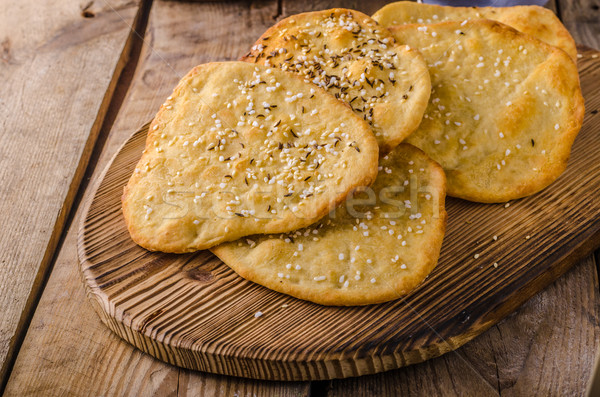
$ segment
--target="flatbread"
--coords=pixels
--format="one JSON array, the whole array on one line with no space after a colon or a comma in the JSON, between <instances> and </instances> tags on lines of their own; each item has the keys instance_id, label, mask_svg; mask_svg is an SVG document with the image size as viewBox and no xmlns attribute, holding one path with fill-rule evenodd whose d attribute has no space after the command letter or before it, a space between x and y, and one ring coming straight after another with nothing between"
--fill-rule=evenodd
<instances>
[{"instance_id":1,"label":"flatbread","mask_svg":"<svg viewBox=\"0 0 600 397\"><path fill-rule=\"evenodd\" d=\"M424 23L428 24L446 21L462 21L468 19L491 19L505 24L563 50L576 62L577 52L575 41L558 18L551 10L538 6L517 6L500 8L496 7L456 7L425 4L403 1L387 4L375 13L372 17L382 25L386 27L405 24Z\"/></svg>"},{"instance_id":2,"label":"flatbread","mask_svg":"<svg viewBox=\"0 0 600 397\"><path fill-rule=\"evenodd\" d=\"M393 300L405 295L423 281L436 265L446 225L445 198L445 177L442 169L421 151L409 144L402 144L380 160L380 173L370 191L354 194L333 213L307 228L292 233L269 236L254 236L215 247L211 250L242 277L277 291L324 305L363 305Z\"/></svg>"},{"instance_id":3,"label":"flatbread","mask_svg":"<svg viewBox=\"0 0 600 397\"><path fill-rule=\"evenodd\" d=\"M564 52L500 23L488 20L476 20L467 22L447 22L430 25L404 25L390 28L397 39L419 49L429 64L433 88L430 102L420 127L407 141L423 150L443 167L447 174L449 195L479 202L501 202L530 195L546 187L560 175L566 166L573 140L581 127L584 109L576 66Z\"/></svg>"},{"instance_id":4,"label":"flatbread","mask_svg":"<svg viewBox=\"0 0 600 397\"><path fill-rule=\"evenodd\" d=\"M341 100L349 104L356 113L371 125L382 152L388 152L417 128L427 105L431 87L427 66L419 53L405 46L397 46L388 30L380 27L368 16L356 11L345 9L333 9L294 15L284 19L266 31L242 60L273 66L302 75L306 80L326 89Z\"/></svg>"},{"instance_id":5,"label":"flatbread","mask_svg":"<svg viewBox=\"0 0 600 397\"><path fill-rule=\"evenodd\" d=\"M180 253L204 249L251 234L288 232L314 223L343 200L349 191L358 186L369 186L377 175L378 147L368 124L330 94L292 74L242 62L223 62L199 65L182 79L150 125L145 150L124 192L122 201L125 219L133 240L146 249Z\"/></svg>"}]
</instances>

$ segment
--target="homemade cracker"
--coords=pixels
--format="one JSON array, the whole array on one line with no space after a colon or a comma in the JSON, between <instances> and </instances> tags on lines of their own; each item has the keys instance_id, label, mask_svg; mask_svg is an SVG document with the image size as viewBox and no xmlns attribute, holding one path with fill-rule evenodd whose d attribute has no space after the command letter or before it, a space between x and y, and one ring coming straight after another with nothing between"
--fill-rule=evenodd
<instances>
[{"instance_id":1,"label":"homemade cracker","mask_svg":"<svg viewBox=\"0 0 600 397\"><path fill-rule=\"evenodd\" d=\"M377 175L378 147L368 124L330 94L292 74L242 62L224 62L201 65L195 68L182 79L150 125L145 150L123 194L123 210L128 228L134 241L146 249L180 253L203 249L250 234L288 232L314 223L342 201L354 187L370 185Z\"/></svg>"},{"instance_id":2,"label":"homemade cracker","mask_svg":"<svg viewBox=\"0 0 600 397\"><path fill-rule=\"evenodd\" d=\"M449 195L480 202L501 202L526 196L541 190L557 178L566 167L572 143L582 124L584 109L576 65L565 52L497 22L486 20L476 20L468 22L447 22L429 25L404 25L390 28L398 40L420 50L429 64L433 88L429 104L420 127L407 141L423 150L443 167L447 174Z\"/></svg>"},{"instance_id":3,"label":"homemade cracker","mask_svg":"<svg viewBox=\"0 0 600 397\"><path fill-rule=\"evenodd\" d=\"M324 305L364 305L392 300L404 296L424 280L436 265L445 231L446 213L444 208L445 194L445 177L442 169L419 149L407 144L402 144L380 160L380 172L371 190L353 194L331 214L307 228L286 234L252 236L212 248L213 252L242 277L277 291Z\"/></svg>"},{"instance_id":4,"label":"homemade cracker","mask_svg":"<svg viewBox=\"0 0 600 397\"><path fill-rule=\"evenodd\" d=\"M377 11L372 17L382 25L386 27L405 24L424 23L428 24L446 21L463 21L469 19L488 19L498 21L565 51L575 62L577 57L577 51L575 42L565 27L551 10L537 6L519 6L499 8L495 7L462 7L442 6L403 1L389 4Z\"/></svg>"},{"instance_id":5,"label":"homemade cracker","mask_svg":"<svg viewBox=\"0 0 600 397\"><path fill-rule=\"evenodd\" d=\"M371 125L382 151L387 152L403 140L418 127L429 98L431 85L426 65L420 54L404 45L398 45L388 30L379 26L368 16L356 11L345 9L332 9L295 15L281 21L269 29L257 40L250 53L243 57L245 61L274 66L290 72L298 73L308 81L328 90L339 99L349 104L356 113Z\"/></svg>"}]
</instances>

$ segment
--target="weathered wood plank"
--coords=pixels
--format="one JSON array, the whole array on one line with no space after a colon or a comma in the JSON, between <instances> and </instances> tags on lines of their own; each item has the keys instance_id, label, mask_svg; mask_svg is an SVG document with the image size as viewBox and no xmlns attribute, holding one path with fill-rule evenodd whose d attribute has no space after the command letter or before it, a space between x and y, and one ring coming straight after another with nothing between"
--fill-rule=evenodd
<instances>
[{"instance_id":1,"label":"weathered wood plank","mask_svg":"<svg viewBox=\"0 0 600 397\"><path fill-rule=\"evenodd\" d=\"M560 17L563 23L567 28L577 43L583 44L596 49L600 49L600 2L597 0L557 0L557 7L560 13Z\"/></svg>"},{"instance_id":2,"label":"weathered wood plank","mask_svg":"<svg viewBox=\"0 0 600 397\"><path fill-rule=\"evenodd\" d=\"M181 370L156 360L125 343L102 324L86 298L76 264L76 237L79 220L75 219L69 230L14 367L6 389L6 395L174 395L178 395L300 396L308 394L309 383L268 383ZM133 131L152 117L182 75L197 64L215 60L233 60L241 56L264 30L273 23L277 13L277 1L187 4L175 2L155 1L151 11L144 47L129 91L97 164L92 180L96 179L114 153Z\"/></svg>"},{"instance_id":3,"label":"weathered wood plank","mask_svg":"<svg viewBox=\"0 0 600 397\"><path fill-rule=\"evenodd\" d=\"M0 236L0 387L4 382L14 352L23 336L24 327L29 320L47 270L84 171L118 75L126 60L130 30L128 25L133 24L138 8L138 1L114 0L90 5L84 11L79 0L58 2L14 1L1 0L0 5L0 116L1 123L0 146L0 210L4 231Z\"/></svg>"},{"instance_id":4,"label":"weathered wood plank","mask_svg":"<svg viewBox=\"0 0 600 397\"><path fill-rule=\"evenodd\" d=\"M286 0L281 0L281 14L280 18L299 13L316 10L321 10L340 7L354 9L362 12L368 15L370 15L391 1L379 0L368 1L354 0L347 1L335 0L312 0L303 2Z\"/></svg>"}]
</instances>

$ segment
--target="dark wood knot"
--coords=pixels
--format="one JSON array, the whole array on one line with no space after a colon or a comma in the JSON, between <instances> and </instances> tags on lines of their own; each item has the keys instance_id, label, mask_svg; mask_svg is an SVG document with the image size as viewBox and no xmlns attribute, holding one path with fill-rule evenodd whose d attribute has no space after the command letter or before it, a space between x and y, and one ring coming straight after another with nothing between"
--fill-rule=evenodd
<instances>
[{"instance_id":1,"label":"dark wood knot","mask_svg":"<svg viewBox=\"0 0 600 397\"><path fill-rule=\"evenodd\" d=\"M211 272L200 268L196 268L189 270L186 272L186 276L191 279L195 280L201 283L206 284L213 282L215 278Z\"/></svg>"}]
</instances>

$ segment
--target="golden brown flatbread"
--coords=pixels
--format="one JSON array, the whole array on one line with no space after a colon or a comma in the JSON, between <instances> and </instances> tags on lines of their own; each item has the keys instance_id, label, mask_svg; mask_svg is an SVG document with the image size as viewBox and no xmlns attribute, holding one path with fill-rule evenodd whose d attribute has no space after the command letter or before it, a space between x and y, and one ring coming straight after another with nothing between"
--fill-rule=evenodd
<instances>
[{"instance_id":1,"label":"golden brown flatbread","mask_svg":"<svg viewBox=\"0 0 600 397\"><path fill-rule=\"evenodd\" d=\"M371 125L382 151L388 152L417 128L427 105L431 87L427 66L419 53L403 45L397 45L388 30L382 28L368 16L356 11L345 9L333 9L294 15L284 19L266 31L243 59L248 62L274 66L303 76L307 80L325 89L350 106L357 114Z\"/></svg>"},{"instance_id":2,"label":"golden brown flatbread","mask_svg":"<svg viewBox=\"0 0 600 397\"><path fill-rule=\"evenodd\" d=\"M418 130L409 137L408 142L420 148L441 165L446 171L449 195L480 202L501 202L526 196L541 190L557 178L565 169L573 141L581 127L584 109L576 65L565 52L500 23L488 20L463 21L426 25L403 25L390 28L398 41L420 50L429 65L433 88L429 104Z\"/></svg>"},{"instance_id":3,"label":"golden brown flatbread","mask_svg":"<svg viewBox=\"0 0 600 397\"><path fill-rule=\"evenodd\" d=\"M138 244L147 249L178 253L204 249L251 234L287 232L314 223L345 198L354 187L370 185L377 175L378 147L368 124L330 94L292 74L275 69L242 62L222 62L202 65L195 68L182 79L151 123L144 152L123 194L123 211L131 236Z\"/></svg>"},{"instance_id":4,"label":"golden brown flatbread","mask_svg":"<svg viewBox=\"0 0 600 397\"><path fill-rule=\"evenodd\" d=\"M389 154L381 159L379 176L369 191L351 195L343 205L317 223L292 233L268 236L259 235L213 247L212 251L242 277L277 291L324 305L363 305L393 300L405 295L421 283L436 265L445 231L446 215L444 206L445 194L445 177L442 169L421 151L408 144L401 144Z\"/></svg>"},{"instance_id":5,"label":"golden brown flatbread","mask_svg":"<svg viewBox=\"0 0 600 397\"><path fill-rule=\"evenodd\" d=\"M382 25L387 27L397 25L418 23L423 24L437 23L447 21L460 21L476 19L489 19L503 23L563 50L576 62L577 56L577 51L575 42L565 27L551 10L538 6L488 7L457 7L433 5L404 1L387 4L375 13L372 17Z\"/></svg>"}]
</instances>

